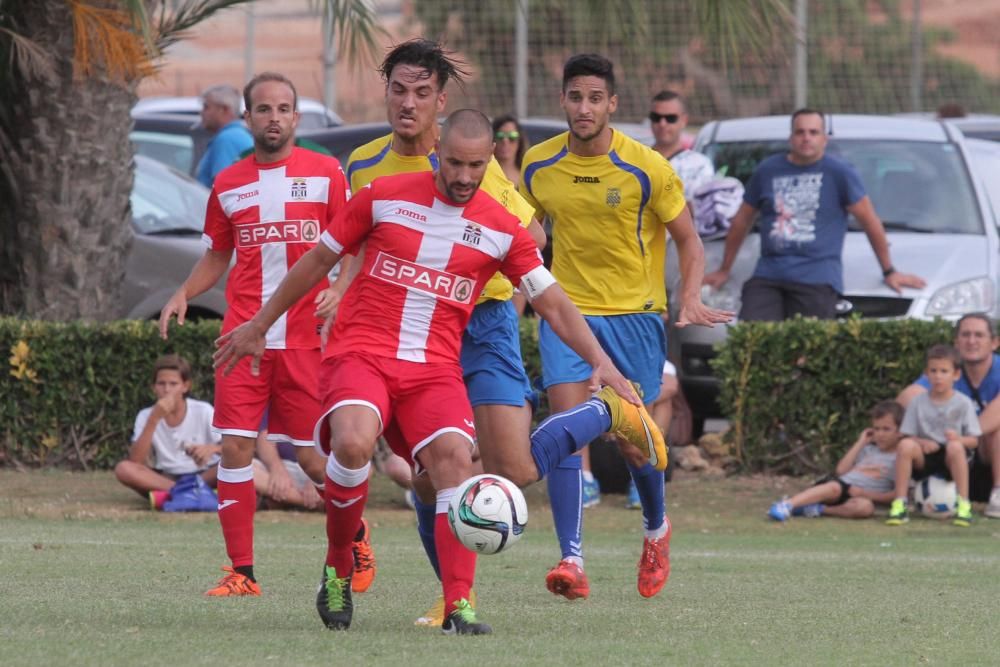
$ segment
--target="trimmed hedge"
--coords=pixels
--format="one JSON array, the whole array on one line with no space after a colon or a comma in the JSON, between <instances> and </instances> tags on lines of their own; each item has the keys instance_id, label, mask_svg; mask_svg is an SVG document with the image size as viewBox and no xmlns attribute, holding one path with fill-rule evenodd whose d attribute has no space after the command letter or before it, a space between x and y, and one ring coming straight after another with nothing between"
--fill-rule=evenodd
<instances>
[{"instance_id":1,"label":"trimmed hedge","mask_svg":"<svg viewBox=\"0 0 1000 667\"><path fill-rule=\"evenodd\" d=\"M949 322L849 320L835 323L798 319L781 323L742 323L732 328L713 365L721 381L720 405L733 426L728 436L746 469L801 474L827 472L867 423L867 412L876 401L893 397L922 372L925 350L932 344L953 339ZM156 357L172 352L185 356L193 365L195 397L211 401L215 390L211 358L221 322L212 319L172 328L170 341L163 342L153 321L123 321L104 324L39 322L0 317L0 346L8 353L8 370L0 380L0 465L92 467L110 468L125 455L137 411L153 402L150 372ZM536 320L526 318L521 321L522 352L529 377L540 376ZM544 395L537 419L547 415Z\"/></svg>"},{"instance_id":2,"label":"trimmed hedge","mask_svg":"<svg viewBox=\"0 0 1000 667\"><path fill-rule=\"evenodd\" d=\"M179 353L192 363L194 384L192 395L212 401L214 386L211 357L221 324L218 320L190 322L183 327L172 327L170 341L162 341L154 322L131 320L103 324L39 322L0 317L0 345L8 355L8 369L0 380L0 464L38 466L53 465L110 468L125 455L137 411L153 403L151 371L156 358L165 353Z\"/></svg>"},{"instance_id":3,"label":"trimmed hedge","mask_svg":"<svg viewBox=\"0 0 1000 667\"><path fill-rule=\"evenodd\" d=\"M854 318L842 322L798 319L777 323L742 323L732 327L712 366L721 380L720 407L732 425L727 437L745 468L755 471L808 474L829 472L868 422L868 411L878 401L893 398L923 372L925 352L933 344L953 341L952 324L942 320L931 321L903 320L883 321Z\"/></svg>"}]
</instances>

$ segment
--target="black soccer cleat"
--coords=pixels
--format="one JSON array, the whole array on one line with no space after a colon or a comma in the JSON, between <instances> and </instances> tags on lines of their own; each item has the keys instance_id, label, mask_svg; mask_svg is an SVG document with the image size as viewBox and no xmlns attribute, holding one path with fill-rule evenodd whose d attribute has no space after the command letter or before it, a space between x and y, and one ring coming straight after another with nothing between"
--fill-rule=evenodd
<instances>
[{"instance_id":1,"label":"black soccer cleat","mask_svg":"<svg viewBox=\"0 0 1000 667\"><path fill-rule=\"evenodd\" d=\"M477 622L475 612L470 603L464 598L455 603L455 610L445 618L442 624L442 633L448 635L484 635L492 633L492 628L488 624Z\"/></svg>"},{"instance_id":2,"label":"black soccer cleat","mask_svg":"<svg viewBox=\"0 0 1000 667\"><path fill-rule=\"evenodd\" d=\"M327 628L333 630L345 630L349 628L353 613L353 606L351 590L351 576L338 578L335 567L325 566L324 575L317 593L316 604L319 615Z\"/></svg>"}]
</instances>

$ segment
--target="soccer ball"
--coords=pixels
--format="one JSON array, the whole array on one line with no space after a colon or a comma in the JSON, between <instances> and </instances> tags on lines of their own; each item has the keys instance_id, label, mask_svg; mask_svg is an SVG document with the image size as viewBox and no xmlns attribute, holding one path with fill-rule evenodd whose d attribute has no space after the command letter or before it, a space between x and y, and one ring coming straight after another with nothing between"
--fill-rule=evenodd
<instances>
[{"instance_id":1,"label":"soccer ball","mask_svg":"<svg viewBox=\"0 0 1000 667\"><path fill-rule=\"evenodd\" d=\"M495 554L508 549L520 538L527 522L528 515L526 501L520 489L508 479L497 475L483 474L470 478L458 486L450 502L448 513L449 524L456 538L467 548L480 554Z\"/></svg>"},{"instance_id":2,"label":"soccer ball","mask_svg":"<svg viewBox=\"0 0 1000 667\"><path fill-rule=\"evenodd\" d=\"M915 508L927 517L943 519L953 515L957 497L956 484L938 476L930 476L922 480L917 481L914 490L914 502Z\"/></svg>"}]
</instances>

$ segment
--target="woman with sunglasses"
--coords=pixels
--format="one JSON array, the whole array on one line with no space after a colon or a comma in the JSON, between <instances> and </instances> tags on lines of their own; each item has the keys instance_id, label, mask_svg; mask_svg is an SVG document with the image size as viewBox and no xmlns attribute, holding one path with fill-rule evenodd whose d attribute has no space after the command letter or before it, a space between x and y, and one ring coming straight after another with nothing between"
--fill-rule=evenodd
<instances>
[{"instance_id":1,"label":"woman with sunglasses","mask_svg":"<svg viewBox=\"0 0 1000 667\"><path fill-rule=\"evenodd\" d=\"M520 172L523 157L529 146L527 139L516 118L512 115L507 114L496 117L492 123L495 144L494 155L509 180L517 186L520 182Z\"/></svg>"}]
</instances>

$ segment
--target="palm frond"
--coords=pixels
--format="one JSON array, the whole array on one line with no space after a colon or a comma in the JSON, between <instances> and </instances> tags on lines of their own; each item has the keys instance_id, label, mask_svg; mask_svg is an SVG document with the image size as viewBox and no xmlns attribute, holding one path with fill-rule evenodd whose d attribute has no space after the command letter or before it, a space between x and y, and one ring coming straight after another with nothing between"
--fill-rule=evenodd
<instances>
[{"instance_id":1,"label":"palm frond","mask_svg":"<svg viewBox=\"0 0 1000 667\"><path fill-rule=\"evenodd\" d=\"M736 60L745 55L762 57L771 50L776 36L793 34L794 17L785 3L780 0L689 0L690 9L695 15L703 37L720 45L720 57L725 68L730 60Z\"/></svg>"},{"instance_id":2,"label":"palm frond","mask_svg":"<svg viewBox=\"0 0 1000 667\"><path fill-rule=\"evenodd\" d=\"M10 40L10 59L9 66L13 69L17 69L21 77L27 81L42 79L53 79L56 75L54 63L50 54L36 42L25 36L4 27L0 27L0 38L6 38Z\"/></svg>"},{"instance_id":3,"label":"palm frond","mask_svg":"<svg viewBox=\"0 0 1000 667\"><path fill-rule=\"evenodd\" d=\"M254 0L190 0L182 4L172 13L168 11L166 0L160 0L160 7L159 18L153 31L153 40L156 46L161 50L185 38L186 32L218 12L228 8L252 2ZM136 0L137 4L142 4L141 0Z\"/></svg>"},{"instance_id":4,"label":"palm frond","mask_svg":"<svg viewBox=\"0 0 1000 667\"><path fill-rule=\"evenodd\" d=\"M327 30L325 34L336 35L339 51L347 56L348 62L352 67L363 62L374 62L379 60L378 45L377 38L387 36L386 30L378 23L376 10L370 0L314 0L313 5L322 7Z\"/></svg>"},{"instance_id":5,"label":"palm frond","mask_svg":"<svg viewBox=\"0 0 1000 667\"><path fill-rule=\"evenodd\" d=\"M70 0L69 4L74 30L74 75L79 78L93 75L99 65L103 65L110 79L123 82L133 81L153 73L151 54L143 40L131 14L124 9L95 6L83 0Z\"/></svg>"}]
</instances>

